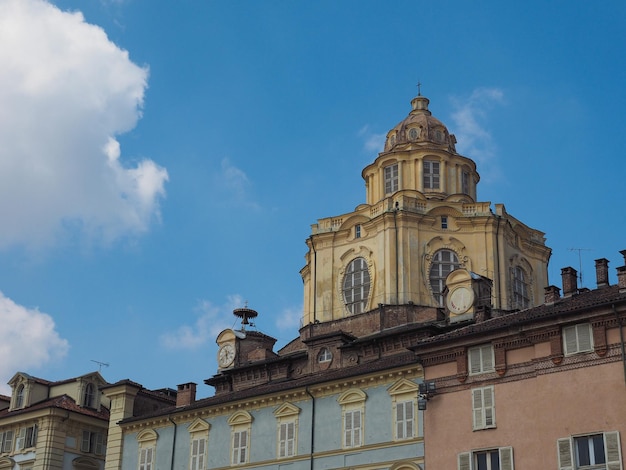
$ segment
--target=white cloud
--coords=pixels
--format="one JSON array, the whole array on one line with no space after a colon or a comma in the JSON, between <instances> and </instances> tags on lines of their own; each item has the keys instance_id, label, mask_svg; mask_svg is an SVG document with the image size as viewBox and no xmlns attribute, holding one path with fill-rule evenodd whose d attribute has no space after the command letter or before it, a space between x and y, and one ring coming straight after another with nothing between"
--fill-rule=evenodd
<instances>
[{"instance_id":1,"label":"white cloud","mask_svg":"<svg viewBox=\"0 0 626 470\"><path fill-rule=\"evenodd\" d=\"M233 310L237 308L241 308L244 304L243 298L239 295L227 296L227 302L221 306L217 306L208 301L204 300L200 301L194 310L197 316L194 325L183 325L174 331L163 334L160 338L161 345L169 349L195 349L209 342L214 341L218 334L225 329L233 326L235 319L232 314Z\"/></svg>"},{"instance_id":2,"label":"white cloud","mask_svg":"<svg viewBox=\"0 0 626 470\"><path fill-rule=\"evenodd\" d=\"M0 292L0 354L0 393L9 394L9 387L4 384L18 371L27 371L32 368L37 368L51 362L62 358L67 354L69 347L68 342L60 337L55 328L55 323L49 315L36 309L28 309L15 303Z\"/></svg>"},{"instance_id":3,"label":"white cloud","mask_svg":"<svg viewBox=\"0 0 626 470\"><path fill-rule=\"evenodd\" d=\"M365 125L359 130L358 135L363 138L364 142L364 150L369 153L375 153L377 154L383 150L386 137L386 134L378 134L371 132L368 125Z\"/></svg>"},{"instance_id":4,"label":"white cloud","mask_svg":"<svg viewBox=\"0 0 626 470\"><path fill-rule=\"evenodd\" d=\"M298 330L301 326L301 322L303 314L303 305L292 308L288 308L284 309L276 319L276 327L280 330L287 330L294 331Z\"/></svg>"},{"instance_id":5,"label":"white cloud","mask_svg":"<svg viewBox=\"0 0 626 470\"><path fill-rule=\"evenodd\" d=\"M503 103L504 95L501 90L494 88L479 88L474 90L470 96L462 98L456 97L452 99L455 110L451 116L454 123L454 130L457 140L457 150L462 154L476 161L482 169L487 169L493 173L497 173L494 167L490 167L485 163L489 163L494 159L497 149L490 133L485 126L487 119L487 112L493 105Z\"/></svg>"},{"instance_id":6,"label":"white cloud","mask_svg":"<svg viewBox=\"0 0 626 470\"><path fill-rule=\"evenodd\" d=\"M64 12L44 0L3 0L0 4L0 58L0 201L0 218L3 228L0 234L0 249L16 245L37 248L53 244L76 230L87 239L108 242L124 236L146 232L154 219L159 217L159 201L165 194L164 185L168 178L167 171L146 158L130 166L120 160L121 153L117 136L134 128L141 114L148 73L147 68L138 66L129 59L128 53L110 42L102 28L86 23L80 12Z\"/></svg>"},{"instance_id":7,"label":"white cloud","mask_svg":"<svg viewBox=\"0 0 626 470\"><path fill-rule=\"evenodd\" d=\"M231 206L235 205L242 206L254 209L258 209L259 205L251 196L251 191L252 185L250 180L245 172L231 163L228 158L223 158L221 162L221 169L215 177L215 189L220 192L220 196L215 200L226 201Z\"/></svg>"}]
</instances>

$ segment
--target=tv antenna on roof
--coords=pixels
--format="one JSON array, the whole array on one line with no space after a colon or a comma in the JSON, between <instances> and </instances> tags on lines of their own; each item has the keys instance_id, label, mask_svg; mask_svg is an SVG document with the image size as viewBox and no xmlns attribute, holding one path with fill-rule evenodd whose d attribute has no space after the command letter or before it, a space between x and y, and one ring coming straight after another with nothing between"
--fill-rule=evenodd
<instances>
[{"instance_id":1,"label":"tv antenna on roof","mask_svg":"<svg viewBox=\"0 0 626 470\"><path fill-rule=\"evenodd\" d=\"M108 363L95 360L91 360L91 362L97 363L99 367L98 371L100 372L102 368L102 366L109 367L110 364Z\"/></svg>"},{"instance_id":2,"label":"tv antenna on roof","mask_svg":"<svg viewBox=\"0 0 626 470\"><path fill-rule=\"evenodd\" d=\"M576 251L578 252L579 262L579 271L578 275L579 283L580 283L579 288L583 288L583 276L582 265L581 252L584 251L593 251L592 249L580 248L569 248L569 251Z\"/></svg>"}]
</instances>

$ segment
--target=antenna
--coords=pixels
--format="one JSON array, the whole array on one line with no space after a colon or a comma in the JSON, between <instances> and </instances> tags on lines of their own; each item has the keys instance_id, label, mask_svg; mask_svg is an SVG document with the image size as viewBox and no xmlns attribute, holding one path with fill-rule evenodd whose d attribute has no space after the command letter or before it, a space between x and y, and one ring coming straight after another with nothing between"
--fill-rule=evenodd
<instances>
[{"instance_id":1,"label":"antenna","mask_svg":"<svg viewBox=\"0 0 626 470\"><path fill-rule=\"evenodd\" d=\"M91 360L91 362L97 363L99 367L98 371L100 372L102 368L102 366L109 367L110 364L108 363L95 360Z\"/></svg>"},{"instance_id":2,"label":"antenna","mask_svg":"<svg viewBox=\"0 0 626 470\"><path fill-rule=\"evenodd\" d=\"M593 251L592 249L582 248L570 248L567 250L572 251L576 251L578 252L579 262L579 272L578 276L579 282L579 287L583 287L583 274L582 265L581 252L584 251Z\"/></svg>"}]
</instances>

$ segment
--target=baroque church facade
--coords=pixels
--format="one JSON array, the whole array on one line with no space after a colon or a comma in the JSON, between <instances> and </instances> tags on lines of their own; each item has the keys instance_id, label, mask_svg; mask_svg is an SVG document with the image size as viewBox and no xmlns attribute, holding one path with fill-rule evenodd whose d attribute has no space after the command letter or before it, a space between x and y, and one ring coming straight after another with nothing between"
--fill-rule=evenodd
<instances>
[{"instance_id":1,"label":"baroque church facade","mask_svg":"<svg viewBox=\"0 0 626 470\"><path fill-rule=\"evenodd\" d=\"M412 100L408 116L387 133L384 149L362 172L366 190L365 201L349 213L318 220L306 242L308 248L301 274L304 284L303 323L293 340L275 352L275 339L254 327L258 312L246 307L234 310L241 326L218 334L218 371L204 382L216 391L212 397L197 399L197 383L190 382L171 389L149 390L130 380L100 385L101 401L109 406L105 460L90 459L90 467L50 465L50 469L92 468L102 470L226 470L234 467L269 470L314 470L337 469L368 470L519 470L541 468L560 470L623 470L622 437L626 431L626 356L624 334L626 322L626 265L617 268L618 285L609 285L608 260L596 260L597 286L592 290L577 286L575 269L563 269L563 290L548 285L547 270L550 253L543 234L509 215L503 205L477 201L479 174L474 161L457 153L455 136L429 111L429 99L419 95ZM0 452L0 468L17 470L24 451L37 463L36 448L16 451L12 446L7 453ZM13 419L11 407L0 414L0 422Z\"/></svg>"}]
</instances>

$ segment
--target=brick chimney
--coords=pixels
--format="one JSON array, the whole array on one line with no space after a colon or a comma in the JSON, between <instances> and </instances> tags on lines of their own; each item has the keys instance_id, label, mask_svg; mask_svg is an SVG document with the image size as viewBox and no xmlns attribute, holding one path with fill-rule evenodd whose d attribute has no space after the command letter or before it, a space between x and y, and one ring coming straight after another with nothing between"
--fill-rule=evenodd
<instances>
[{"instance_id":1,"label":"brick chimney","mask_svg":"<svg viewBox=\"0 0 626 470\"><path fill-rule=\"evenodd\" d=\"M617 274L619 290L620 293L626 292L626 266L622 266L617 268Z\"/></svg>"},{"instance_id":2,"label":"brick chimney","mask_svg":"<svg viewBox=\"0 0 626 470\"><path fill-rule=\"evenodd\" d=\"M551 285L547 287L545 287L545 296L544 298L545 304L549 304L547 305L553 304L560 299L560 290L557 286Z\"/></svg>"},{"instance_id":3,"label":"brick chimney","mask_svg":"<svg viewBox=\"0 0 626 470\"><path fill-rule=\"evenodd\" d=\"M597 284L597 288L609 287L608 270L608 265L609 261L605 258L595 259L596 276Z\"/></svg>"},{"instance_id":4,"label":"brick chimney","mask_svg":"<svg viewBox=\"0 0 626 470\"><path fill-rule=\"evenodd\" d=\"M574 268L570 267L566 267L561 270L563 290L563 297L565 298L570 297L577 292L577 272Z\"/></svg>"},{"instance_id":5,"label":"brick chimney","mask_svg":"<svg viewBox=\"0 0 626 470\"><path fill-rule=\"evenodd\" d=\"M176 407L180 407L189 405L195 402L196 396L196 388L197 384L191 382L189 383L177 385Z\"/></svg>"},{"instance_id":6,"label":"brick chimney","mask_svg":"<svg viewBox=\"0 0 626 470\"><path fill-rule=\"evenodd\" d=\"M626 250L621 250L620 253L624 258L624 262L626 266Z\"/></svg>"}]
</instances>

